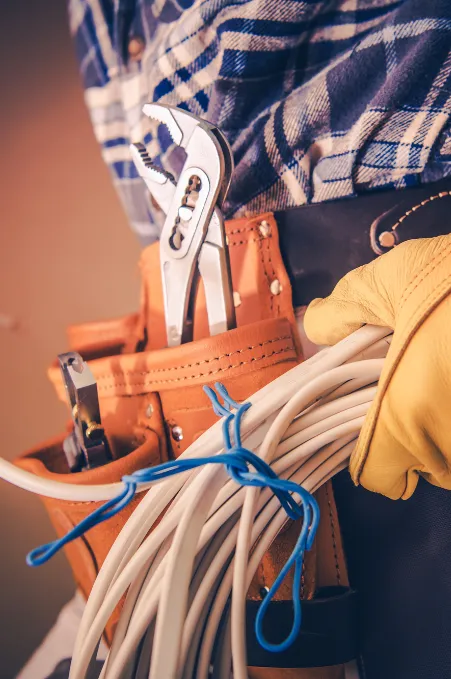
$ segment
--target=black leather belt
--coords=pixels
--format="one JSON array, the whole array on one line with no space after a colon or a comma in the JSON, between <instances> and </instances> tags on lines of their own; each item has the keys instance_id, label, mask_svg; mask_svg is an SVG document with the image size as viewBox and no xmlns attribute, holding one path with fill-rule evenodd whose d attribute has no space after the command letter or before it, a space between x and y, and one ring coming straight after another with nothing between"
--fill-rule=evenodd
<instances>
[{"instance_id":1,"label":"black leather belt","mask_svg":"<svg viewBox=\"0 0 451 679\"><path fill-rule=\"evenodd\" d=\"M357 605L356 594L352 589L344 587L327 587L317 592L313 600L302 601L302 626L298 637L290 647L282 652L269 652L261 647L255 635L255 621L260 602L251 600L246 601L246 623L247 657L248 665L258 667L297 668L323 667L344 664L358 656L358 638ZM264 636L272 643L279 643L289 635L293 618L293 606L291 601L273 601L268 608L263 625Z\"/></svg>"},{"instance_id":2,"label":"black leather belt","mask_svg":"<svg viewBox=\"0 0 451 679\"><path fill-rule=\"evenodd\" d=\"M342 277L351 270L368 263L397 243L410 239L448 234L451 229L451 178L435 183L406 189L375 192L353 198L295 208L274 213L279 229L281 253L293 288L293 306L305 306L314 298L327 296Z\"/></svg>"}]
</instances>

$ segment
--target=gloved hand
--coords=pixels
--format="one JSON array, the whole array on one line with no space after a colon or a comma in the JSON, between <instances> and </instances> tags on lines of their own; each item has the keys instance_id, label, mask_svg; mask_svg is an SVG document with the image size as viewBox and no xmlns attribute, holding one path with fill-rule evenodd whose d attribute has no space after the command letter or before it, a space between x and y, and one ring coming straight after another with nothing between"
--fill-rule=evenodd
<instances>
[{"instance_id":1,"label":"gloved hand","mask_svg":"<svg viewBox=\"0 0 451 679\"><path fill-rule=\"evenodd\" d=\"M304 319L307 336L317 344L334 344L364 324L387 326L395 331L380 380L377 395L368 413L350 463L350 472L355 483L394 499L410 497L416 487L419 473L434 484L451 490L451 235L433 238L408 241L396 247L370 264L351 272L342 279L328 298L314 300L308 308Z\"/></svg>"}]
</instances>

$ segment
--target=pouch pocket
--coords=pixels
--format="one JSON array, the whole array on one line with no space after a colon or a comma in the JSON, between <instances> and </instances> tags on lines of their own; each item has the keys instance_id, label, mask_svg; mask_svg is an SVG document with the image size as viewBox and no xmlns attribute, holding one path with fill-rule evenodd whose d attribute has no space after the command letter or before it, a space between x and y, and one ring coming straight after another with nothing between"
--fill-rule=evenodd
<instances>
[{"instance_id":1,"label":"pouch pocket","mask_svg":"<svg viewBox=\"0 0 451 679\"><path fill-rule=\"evenodd\" d=\"M24 454L14 461L16 465L42 478L51 479L63 483L93 485L119 482L122 477L144 467L152 466L161 462L164 451L157 435L154 431L142 429L140 433L136 432L132 439L123 439L119 440L109 437L110 445L117 456L115 460L104 466L78 473L70 473L63 450L64 434ZM81 537L66 545L65 551L71 567L76 584L86 599L88 597L98 573L112 545L120 531L140 501L138 494L133 501L117 515L88 531ZM104 502L74 502L50 498L41 497L58 537L63 536ZM106 640L110 643L120 610L120 605L114 612L109 622L106 633Z\"/></svg>"}]
</instances>

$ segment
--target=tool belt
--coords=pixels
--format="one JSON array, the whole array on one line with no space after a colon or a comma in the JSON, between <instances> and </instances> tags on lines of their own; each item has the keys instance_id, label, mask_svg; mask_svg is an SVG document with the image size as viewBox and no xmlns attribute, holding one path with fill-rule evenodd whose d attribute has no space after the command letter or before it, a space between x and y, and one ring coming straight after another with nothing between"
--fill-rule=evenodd
<instances>
[{"instance_id":1,"label":"tool belt","mask_svg":"<svg viewBox=\"0 0 451 679\"><path fill-rule=\"evenodd\" d=\"M400 240L445 232L443 215L449 210L451 181L410 190L375 194L367 197L229 221L226 228L234 291L237 328L210 338L201 281L196 301L193 342L167 349L158 243L145 248L141 256L142 292L140 312L123 318L68 328L69 347L84 356L96 378L102 418L113 460L106 465L71 474L63 450L64 434L24 454L15 463L39 476L69 483L102 484L117 482L128 473L175 458L217 420L202 386L221 380L235 400L241 401L303 360L302 340L294 307L306 305L313 297L327 295L340 277L353 267L364 264ZM344 679L344 664L358 656L355 592L350 589L332 485L329 481L316 495L320 508L321 520L314 547L306 556L302 581L303 628L296 642L285 653L268 653L258 645L253 629L256 609L291 552L300 529L296 523L288 523L264 557L249 589L247 604L247 636L250 679ZM86 598L112 544L139 501L139 494L128 508L94 529L65 547L78 586ZM292 621L291 580L288 576L269 608L266 618L266 635L275 642L286 635ZM62 536L100 505L42 498L58 536ZM60 399L67 400L59 369L55 363L48 372ZM111 641L120 610L119 604L106 630L107 641ZM423 217L418 219L418 204Z\"/></svg>"}]
</instances>

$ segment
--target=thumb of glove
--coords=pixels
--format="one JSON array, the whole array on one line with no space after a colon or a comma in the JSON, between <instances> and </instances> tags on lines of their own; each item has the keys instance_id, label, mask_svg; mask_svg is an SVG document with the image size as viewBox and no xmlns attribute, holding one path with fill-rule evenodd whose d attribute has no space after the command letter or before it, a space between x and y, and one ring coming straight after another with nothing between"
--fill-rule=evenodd
<instances>
[{"instance_id":1,"label":"thumb of glove","mask_svg":"<svg viewBox=\"0 0 451 679\"><path fill-rule=\"evenodd\" d=\"M405 242L369 264L353 270L340 280L329 297L312 301L306 312L304 320L306 334L311 341L320 345L333 345L363 325L368 324L386 327L395 330L397 316L406 291L418 271L422 271L428 262L432 260L443 243L444 237L430 239L420 239Z\"/></svg>"}]
</instances>

